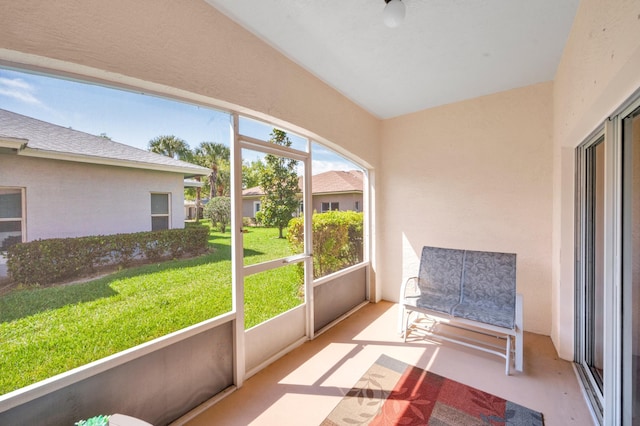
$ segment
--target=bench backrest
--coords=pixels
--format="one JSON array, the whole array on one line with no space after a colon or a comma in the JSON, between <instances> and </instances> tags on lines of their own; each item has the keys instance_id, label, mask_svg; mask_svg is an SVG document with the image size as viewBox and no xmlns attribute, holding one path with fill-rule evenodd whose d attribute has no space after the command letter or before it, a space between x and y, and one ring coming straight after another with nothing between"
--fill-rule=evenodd
<instances>
[{"instance_id":1,"label":"bench backrest","mask_svg":"<svg viewBox=\"0 0 640 426\"><path fill-rule=\"evenodd\" d=\"M516 255L508 253L471 251L467 250L464 265L464 276L462 282L462 302L481 305L485 302L490 302L499 306L511 307L515 306L516 292Z\"/></svg>"},{"instance_id":2,"label":"bench backrest","mask_svg":"<svg viewBox=\"0 0 640 426\"><path fill-rule=\"evenodd\" d=\"M422 297L418 303L422 307L452 314L462 311L467 312L475 308L480 310L483 322L498 323L508 326L512 323L516 297L516 255L510 253L488 252L423 246L418 282ZM497 306L508 319L500 318L501 314L493 315ZM479 315L476 311L473 315Z\"/></svg>"},{"instance_id":3,"label":"bench backrest","mask_svg":"<svg viewBox=\"0 0 640 426\"><path fill-rule=\"evenodd\" d=\"M420 290L423 295L431 295L435 294L439 296L438 305L447 307L444 309L436 309L448 312L460 301L462 276L463 270L464 251L460 250L425 246L422 252L418 281Z\"/></svg>"}]
</instances>

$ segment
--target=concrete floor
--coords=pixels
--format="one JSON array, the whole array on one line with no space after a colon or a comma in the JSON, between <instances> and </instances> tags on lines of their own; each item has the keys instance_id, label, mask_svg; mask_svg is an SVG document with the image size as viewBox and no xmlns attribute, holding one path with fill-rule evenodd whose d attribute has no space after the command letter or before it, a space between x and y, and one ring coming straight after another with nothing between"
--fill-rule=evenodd
<instances>
[{"instance_id":1,"label":"concrete floor","mask_svg":"<svg viewBox=\"0 0 640 426\"><path fill-rule=\"evenodd\" d=\"M404 343L396 331L397 305L386 302L368 305L314 340L304 344L246 381L244 386L190 420L178 422L189 426L220 425L319 425L353 385L380 355L384 354L512 401L543 413L546 425L590 425L594 423L570 362L558 359L557 354L549 337L525 333L524 358L524 373L513 372L506 377L504 359L452 343L438 343L420 338Z\"/></svg>"}]
</instances>

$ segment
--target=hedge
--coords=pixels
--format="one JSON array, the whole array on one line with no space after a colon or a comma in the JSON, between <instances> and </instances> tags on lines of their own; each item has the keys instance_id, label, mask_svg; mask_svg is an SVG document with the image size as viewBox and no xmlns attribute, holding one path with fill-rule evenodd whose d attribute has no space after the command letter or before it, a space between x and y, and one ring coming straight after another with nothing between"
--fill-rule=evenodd
<instances>
[{"instance_id":1,"label":"hedge","mask_svg":"<svg viewBox=\"0 0 640 426\"><path fill-rule=\"evenodd\" d=\"M332 211L323 213L314 213L312 217L314 272L314 278L319 278L363 261L363 214L351 211ZM304 222L302 217L292 219L289 223L287 237L294 253L303 252L303 240Z\"/></svg>"},{"instance_id":2,"label":"hedge","mask_svg":"<svg viewBox=\"0 0 640 426\"><path fill-rule=\"evenodd\" d=\"M186 255L195 255L205 252L208 246L209 227L204 226L187 226L187 228L126 234L104 235L73 238L56 238L16 244L7 249L7 266L11 279L16 282L26 284L49 284L90 274L98 267L107 265L112 266L126 266L135 260L154 261Z\"/></svg>"}]
</instances>

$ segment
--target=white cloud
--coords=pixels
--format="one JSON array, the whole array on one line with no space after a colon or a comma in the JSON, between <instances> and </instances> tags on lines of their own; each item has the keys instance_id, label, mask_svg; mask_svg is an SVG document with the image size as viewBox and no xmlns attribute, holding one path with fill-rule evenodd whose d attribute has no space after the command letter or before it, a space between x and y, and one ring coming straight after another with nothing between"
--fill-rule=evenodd
<instances>
[{"instance_id":1,"label":"white cloud","mask_svg":"<svg viewBox=\"0 0 640 426\"><path fill-rule=\"evenodd\" d=\"M312 174L315 175L329 171L347 171L351 170L358 169L354 164L343 161L331 161L313 160L312 165Z\"/></svg>"},{"instance_id":2,"label":"white cloud","mask_svg":"<svg viewBox=\"0 0 640 426\"><path fill-rule=\"evenodd\" d=\"M0 77L0 96L5 96L30 105L43 106L42 102L35 96L35 88L25 81L19 78L12 79L3 77Z\"/></svg>"}]
</instances>

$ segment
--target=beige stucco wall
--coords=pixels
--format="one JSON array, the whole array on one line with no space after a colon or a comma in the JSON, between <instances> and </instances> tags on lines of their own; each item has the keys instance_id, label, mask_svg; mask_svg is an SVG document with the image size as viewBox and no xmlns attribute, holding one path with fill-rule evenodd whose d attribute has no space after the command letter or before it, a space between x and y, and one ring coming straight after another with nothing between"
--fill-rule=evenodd
<instances>
[{"instance_id":1,"label":"beige stucco wall","mask_svg":"<svg viewBox=\"0 0 640 426\"><path fill-rule=\"evenodd\" d=\"M151 211L150 196L151 192L170 193L171 228L184 228L183 189L183 175L176 173L168 173L99 165L0 154L0 186L25 188L26 238L29 242L38 239L151 231Z\"/></svg>"},{"instance_id":2,"label":"beige stucco wall","mask_svg":"<svg viewBox=\"0 0 640 426\"><path fill-rule=\"evenodd\" d=\"M421 249L424 245L517 253L517 290L524 295L524 325L526 330L547 334L551 331L551 265L552 149L552 82L536 85L448 105L385 121L383 125L381 155L384 159L381 183L378 194L382 218L379 232L381 236L380 257L386 261L381 263L378 273L384 283L382 298L397 301L401 281L416 274Z\"/></svg>"},{"instance_id":3,"label":"beige stucco wall","mask_svg":"<svg viewBox=\"0 0 640 426\"><path fill-rule=\"evenodd\" d=\"M581 0L556 76L554 87L554 152L553 269L552 273L553 323L551 336L561 357L568 359L573 359L574 305L574 200L575 148L636 90L640 87L640 1L618 1Z\"/></svg>"},{"instance_id":4,"label":"beige stucco wall","mask_svg":"<svg viewBox=\"0 0 640 426\"><path fill-rule=\"evenodd\" d=\"M376 166L377 150L371 149L378 141L379 120L362 109L201 0L184 1L164 0L62 0L54 2L0 0L3 22L0 28L0 59L45 66L96 78L155 89L170 94L182 94L206 103L230 107L274 120L280 124L291 123L291 131L298 127L318 135L320 142L330 142L331 147L370 166Z\"/></svg>"}]
</instances>

